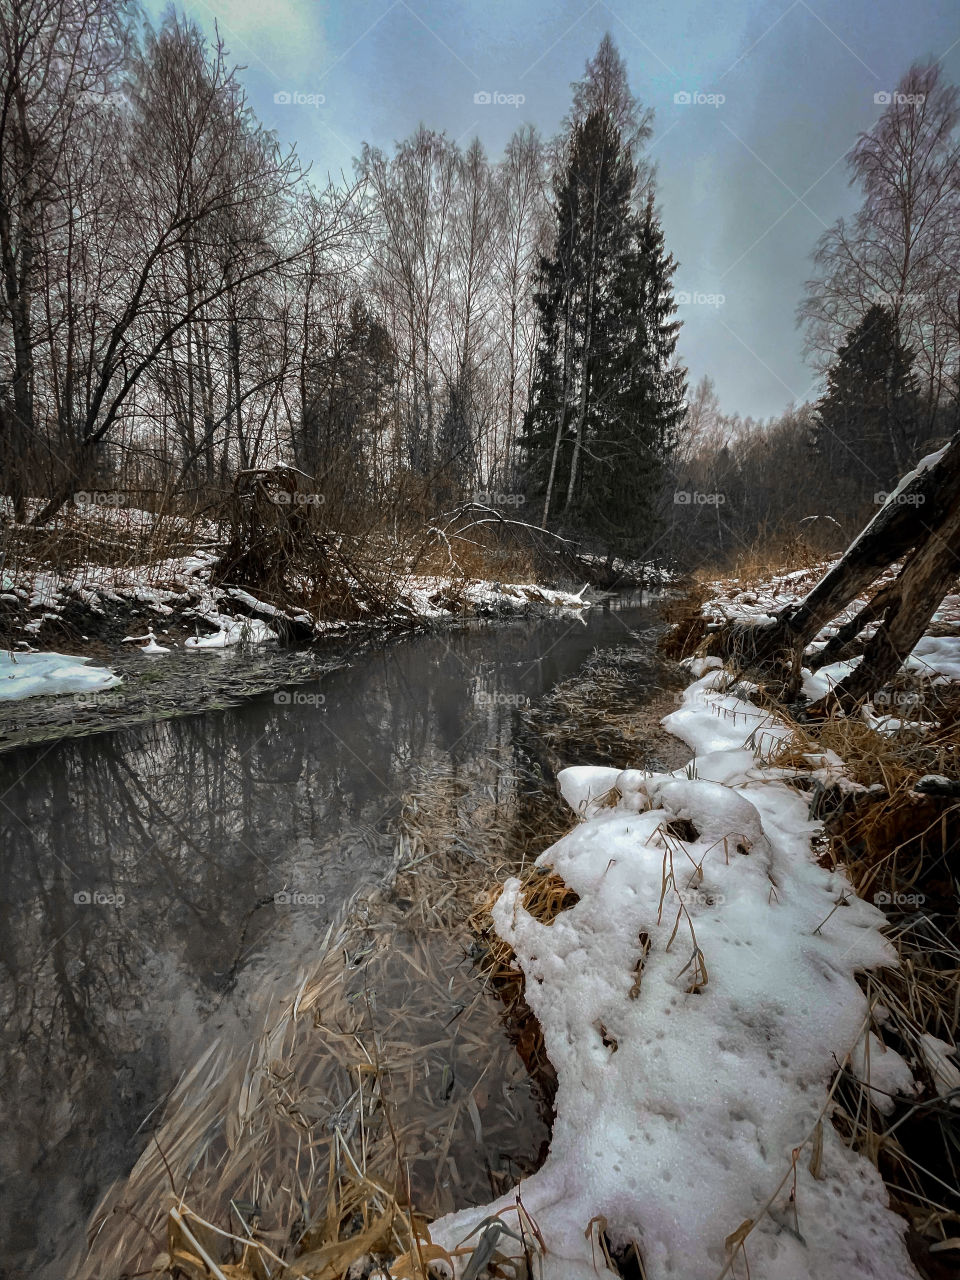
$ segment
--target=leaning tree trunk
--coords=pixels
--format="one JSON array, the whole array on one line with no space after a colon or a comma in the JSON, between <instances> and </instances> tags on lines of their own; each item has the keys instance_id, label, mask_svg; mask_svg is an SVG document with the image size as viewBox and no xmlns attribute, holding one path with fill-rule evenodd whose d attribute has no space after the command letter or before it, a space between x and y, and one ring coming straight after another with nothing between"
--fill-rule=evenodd
<instances>
[{"instance_id":1,"label":"leaning tree trunk","mask_svg":"<svg viewBox=\"0 0 960 1280\"><path fill-rule=\"evenodd\" d=\"M832 692L830 698L846 710L851 710L894 677L924 632L932 616L960 573L960 502L906 561L893 587L892 598L886 609L883 623L866 646L860 662Z\"/></svg>"},{"instance_id":2,"label":"leaning tree trunk","mask_svg":"<svg viewBox=\"0 0 960 1280\"><path fill-rule=\"evenodd\" d=\"M960 433L956 434L937 463L915 474L898 495L898 501L886 503L841 557L803 600L782 610L771 625L746 627L741 623L729 623L714 635L710 649L728 658L762 666L782 664L788 669L797 668L799 655L816 634L874 582L881 573L928 537L931 530L939 528L960 505Z\"/></svg>"},{"instance_id":3,"label":"leaning tree trunk","mask_svg":"<svg viewBox=\"0 0 960 1280\"><path fill-rule=\"evenodd\" d=\"M896 580L881 588L850 620L840 626L834 636L816 653L810 656L807 665L814 672L827 665L859 655L863 651L864 643L858 639L867 626L883 617L889 605L896 596Z\"/></svg>"}]
</instances>

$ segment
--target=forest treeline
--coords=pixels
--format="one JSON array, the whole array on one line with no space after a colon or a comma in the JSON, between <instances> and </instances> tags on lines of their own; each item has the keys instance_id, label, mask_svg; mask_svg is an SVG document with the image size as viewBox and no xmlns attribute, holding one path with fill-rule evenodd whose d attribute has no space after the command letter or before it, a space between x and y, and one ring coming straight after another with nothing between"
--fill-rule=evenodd
<instances>
[{"instance_id":1,"label":"forest treeline","mask_svg":"<svg viewBox=\"0 0 960 1280\"><path fill-rule=\"evenodd\" d=\"M281 466L296 470L300 494L327 528L343 531L370 522L428 521L466 501L479 501L577 540L587 549L688 564L737 558L765 536L852 536L861 515L929 443L956 430L960 339L957 96L936 65L918 64L847 160L864 199L857 216L822 236L801 317L827 385L823 398L763 424L723 414L709 378L690 389L679 355L674 270L646 151L653 115L630 92L623 60L607 36L573 88L570 112L555 139L524 125L495 159L475 140L462 147L425 125L387 150L364 145L351 179L323 185L257 121L226 51L174 13L155 30L123 0L16 0L0 10L0 457L7 518L44 526L78 496L119 495L132 506L215 512L241 477Z\"/></svg>"}]
</instances>

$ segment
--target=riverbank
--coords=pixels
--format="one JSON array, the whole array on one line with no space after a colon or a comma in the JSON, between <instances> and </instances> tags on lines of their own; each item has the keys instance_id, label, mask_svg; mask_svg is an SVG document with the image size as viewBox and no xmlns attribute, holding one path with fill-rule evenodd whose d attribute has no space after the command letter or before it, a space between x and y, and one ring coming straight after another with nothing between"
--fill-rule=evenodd
<instances>
[{"instance_id":1,"label":"riverbank","mask_svg":"<svg viewBox=\"0 0 960 1280\"><path fill-rule=\"evenodd\" d=\"M486 1240L515 1265L534 1253L545 1277L589 1277L601 1269L659 1280L681 1271L686 1280L874 1277L883 1280L954 1275L960 1212L954 1156L958 1141L960 954L954 858L960 845L957 595L948 597L899 678L856 717L811 718L709 654L711 630L736 619L749 628L799 599L820 574L811 568L752 583L706 583L685 607L676 604L667 650L682 658L692 680L664 724L696 753L684 768L668 774L615 766L567 769L559 783L580 824L540 855L531 874L506 880L490 915L503 966L519 968L529 1008L559 1081L550 1156L540 1171L497 1199L432 1224L430 1240L452 1258ZM802 672L804 695L812 703L857 661L849 654L832 666ZM835 634L843 615L816 638L811 653ZM496 1219L510 1225L516 1238L489 1231Z\"/></svg>"},{"instance_id":2,"label":"riverbank","mask_svg":"<svg viewBox=\"0 0 960 1280\"><path fill-rule=\"evenodd\" d=\"M953 1053L960 960L941 872L955 839L956 804L916 791L922 754L905 782L891 775L891 734L847 727L847 758L714 659L689 655L680 669L655 658L650 624L597 651L535 703L513 702L524 726L510 769L494 754L477 772L434 771L405 796L389 877L359 893L328 933L255 1045L227 1045L186 1076L135 1171L100 1205L86 1277L149 1265L142 1223L160 1239L167 1224L181 1267L191 1275L208 1257L232 1276L425 1275L431 1264L585 1277L601 1272L666 1278L682 1256L685 1280L806 1278L944 1279L959 1218L946 1193L960 1074ZM937 804L939 817L899 843L876 822L875 803L892 798L897 805ZM711 605L670 603L674 646ZM866 771L871 760L889 785L882 797ZM296 1167L302 1192L292 1196L289 1168ZM511 1049L496 1032L503 1016Z\"/></svg>"},{"instance_id":3,"label":"riverbank","mask_svg":"<svg viewBox=\"0 0 960 1280\"><path fill-rule=\"evenodd\" d=\"M558 608L580 608L590 583L607 589L662 588L671 576L657 567L632 564L611 565L567 551L554 558L498 542L501 520L493 512L479 521L482 527L456 557L431 528L414 535L348 537L297 525L298 513L270 503L251 525L178 516L90 502L65 508L48 529L6 522L0 570L0 649L58 649L108 662L130 644L151 645L154 655L171 648L218 649L274 641L307 645L357 626L375 626L383 633L469 617L502 617Z\"/></svg>"},{"instance_id":4,"label":"riverbank","mask_svg":"<svg viewBox=\"0 0 960 1280\"><path fill-rule=\"evenodd\" d=\"M0 644L7 650L0 693L0 750L214 709L287 684L314 682L376 643L426 629L457 627L473 620L547 616L555 612L574 615L590 606L591 597L583 585L572 591L533 581L505 582L448 574L398 573L388 563L374 587L366 580L343 617L328 598L315 598L303 583L302 605L272 602L268 594L226 584L221 577L224 534L205 527L208 544L174 556L159 556L159 549L202 533L192 525L173 530L150 514L129 509L83 509L65 514L58 547L69 531L77 563L58 569L32 555L4 562L0 595ZM62 655L90 664L89 677L53 697L37 691L45 686L27 679L29 660L16 662L24 655ZM83 539L103 539L105 529L112 537L99 562L84 557ZM118 555L118 542L131 553L127 561Z\"/></svg>"}]
</instances>

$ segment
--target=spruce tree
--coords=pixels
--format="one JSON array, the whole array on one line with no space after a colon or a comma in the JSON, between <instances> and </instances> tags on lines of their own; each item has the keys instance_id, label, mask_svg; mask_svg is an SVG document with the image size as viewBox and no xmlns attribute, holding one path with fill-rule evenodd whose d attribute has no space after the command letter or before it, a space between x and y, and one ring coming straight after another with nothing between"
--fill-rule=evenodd
<instances>
[{"instance_id":1,"label":"spruce tree","mask_svg":"<svg viewBox=\"0 0 960 1280\"><path fill-rule=\"evenodd\" d=\"M521 440L528 492L543 523L553 523L603 542L611 550L639 550L649 540L662 465L683 415L684 371L671 366L679 325L673 320L672 275L676 264L666 252L654 206L650 176L638 152L649 131L649 113L641 112L627 87L624 64L607 36L575 92L574 107L554 184L555 235L552 251L541 260L534 293L539 319L539 337L530 400Z\"/></svg>"},{"instance_id":2,"label":"spruce tree","mask_svg":"<svg viewBox=\"0 0 960 1280\"><path fill-rule=\"evenodd\" d=\"M666 250L651 191L614 283L616 305L609 310L612 332L598 377L597 396L598 426L583 477L581 525L595 529L608 548L640 556L655 534L656 512L667 459L674 453L685 412L685 370L673 362L680 324L672 318L676 309L671 286L676 263Z\"/></svg>"},{"instance_id":3,"label":"spruce tree","mask_svg":"<svg viewBox=\"0 0 960 1280\"><path fill-rule=\"evenodd\" d=\"M817 454L835 476L849 476L855 493L860 499L878 490L890 490L915 459L920 420L916 381L912 371L914 353L903 343L894 310L886 305L873 304L856 327L848 333L828 374L827 390L817 407L814 441Z\"/></svg>"}]
</instances>

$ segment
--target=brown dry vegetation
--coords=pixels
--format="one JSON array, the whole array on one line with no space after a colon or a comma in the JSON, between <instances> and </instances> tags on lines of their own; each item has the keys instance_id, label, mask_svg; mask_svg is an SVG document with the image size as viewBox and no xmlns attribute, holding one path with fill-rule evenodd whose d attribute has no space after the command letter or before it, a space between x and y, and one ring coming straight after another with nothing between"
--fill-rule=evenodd
<instances>
[{"instance_id":1,"label":"brown dry vegetation","mask_svg":"<svg viewBox=\"0 0 960 1280\"><path fill-rule=\"evenodd\" d=\"M545 1055L539 1026L523 1000L523 978L492 931L489 910L508 874L522 876L528 908L548 920L576 900L555 874L532 867L533 859L569 828L571 818L535 763L514 771L498 760L493 782L432 774L408 797L397 830L395 869L383 887L357 897L311 960L282 1010L271 1017L253 1048L222 1048L191 1070L167 1106L164 1120L129 1179L110 1193L96 1213L79 1280L112 1280L154 1267L156 1276L336 1280L364 1275L389 1261L393 1275L426 1277L430 1264L450 1259L430 1241L429 1221L448 1210L501 1194L543 1160L556 1077ZM545 744L532 715L525 750L546 760L593 755L590 737L555 709L543 713L554 732ZM576 679L560 687L564 705L597 700L589 672L579 693ZM530 1242L528 1274L535 1274L536 1228L519 1211ZM637 757L632 731L621 741L621 757ZM621 679L637 682L628 665Z\"/></svg>"}]
</instances>

